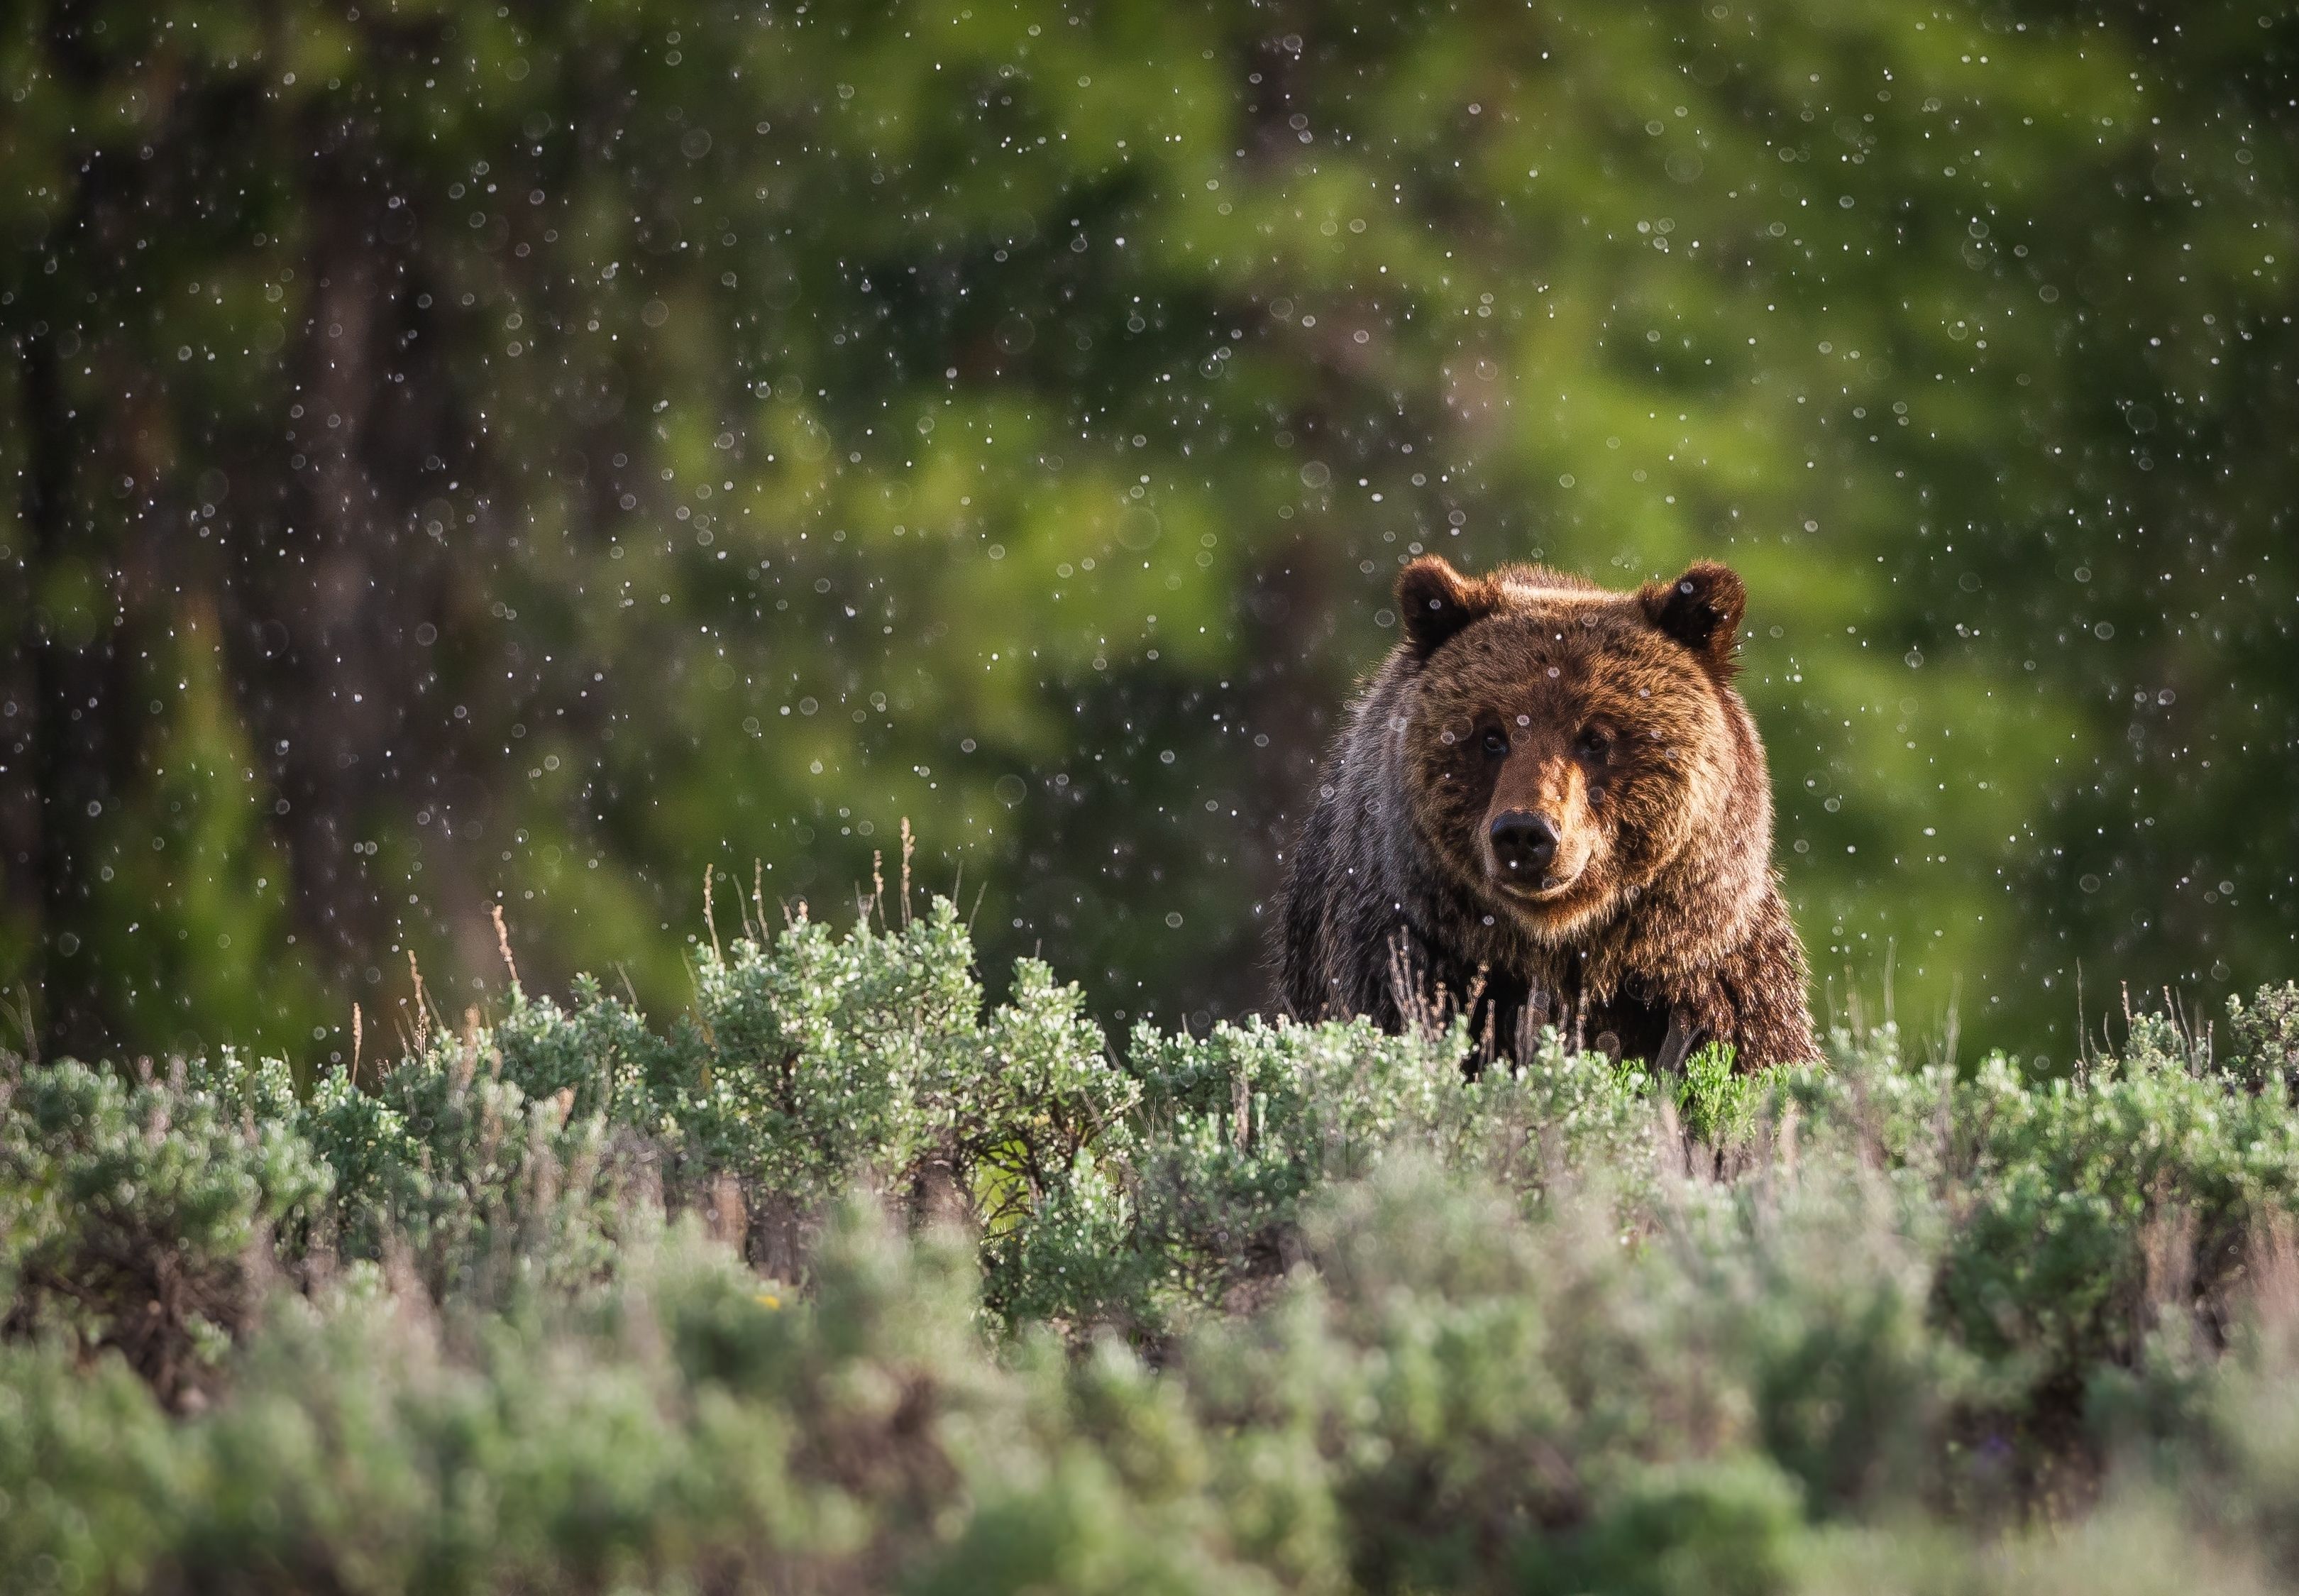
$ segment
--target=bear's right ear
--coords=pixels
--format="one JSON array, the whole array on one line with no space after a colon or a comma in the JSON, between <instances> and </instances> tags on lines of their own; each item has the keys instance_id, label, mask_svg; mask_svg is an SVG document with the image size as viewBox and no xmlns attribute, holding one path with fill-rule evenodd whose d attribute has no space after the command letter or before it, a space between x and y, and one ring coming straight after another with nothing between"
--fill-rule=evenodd
<instances>
[{"instance_id":1,"label":"bear's right ear","mask_svg":"<svg viewBox=\"0 0 2299 1596\"><path fill-rule=\"evenodd\" d=\"M1704 561L1694 563L1672 582L1647 584L1637 594L1650 623L1693 651L1721 677L1728 681L1736 670L1734 654L1738 628L1746 611L1746 590L1741 579L1731 569L1714 561Z\"/></svg>"},{"instance_id":2,"label":"bear's right ear","mask_svg":"<svg viewBox=\"0 0 2299 1596\"><path fill-rule=\"evenodd\" d=\"M1493 612L1499 597L1493 583L1465 578L1441 556L1423 555L1408 563L1399 573L1395 590L1407 642L1416 658L1426 659L1440 646L1473 621Z\"/></svg>"}]
</instances>

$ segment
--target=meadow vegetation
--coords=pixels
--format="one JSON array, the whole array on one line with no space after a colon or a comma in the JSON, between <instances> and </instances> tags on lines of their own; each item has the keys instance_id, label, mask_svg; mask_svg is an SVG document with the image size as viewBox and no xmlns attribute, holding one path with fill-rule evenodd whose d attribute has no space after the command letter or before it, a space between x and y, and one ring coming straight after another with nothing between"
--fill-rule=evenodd
<instances>
[{"instance_id":1,"label":"meadow vegetation","mask_svg":"<svg viewBox=\"0 0 2299 1596\"><path fill-rule=\"evenodd\" d=\"M883 901L842 932L807 916L693 944L691 1011L662 1025L594 983L447 1017L320 1078L236 1052L113 1067L11 1057L0 1094L0 1584L12 1591L2028 1592L2270 1589L2298 1575L2299 987L2264 992L2210 1023L2134 1008L2071 1076L2031 1080L2006 1060L1921 1057L1890 1024L1838 1026L1827 1068L1740 1077L1714 1052L1664 1079L1548 1036L1465 1079L1461 1030L1249 1023L1108 1039L1042 963L1018 966L1005 1002L987 1003L959 910Z\"/></svg>"}]
</instances>

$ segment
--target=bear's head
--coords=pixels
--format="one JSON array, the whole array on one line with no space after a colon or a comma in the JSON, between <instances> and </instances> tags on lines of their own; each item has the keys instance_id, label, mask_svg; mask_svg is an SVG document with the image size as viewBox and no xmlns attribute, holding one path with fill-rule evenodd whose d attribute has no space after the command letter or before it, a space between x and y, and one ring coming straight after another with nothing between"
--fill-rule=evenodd
<instances>
[{"instance_id":1,"label":"bear's head","mask_svg":"<svg viewBox=\"0 0 2299 1596\"><path fill-rule=\"evenodd\" d=\"M1465 578L1440 557L1423 556L1403 569L1397 586L1414 705L1400 723L1415 823L1452 876L1540 941L1553 944L1609 918L1693 848L1713 841L1754 802L1768 807L1753 727L1730 685L1746 591L1734 571L1710 561L1625 594L1534 567L1506 567L1483 578ZM1747 770L1757 761L1753 800Z\"/></svg>"}]
</instances>

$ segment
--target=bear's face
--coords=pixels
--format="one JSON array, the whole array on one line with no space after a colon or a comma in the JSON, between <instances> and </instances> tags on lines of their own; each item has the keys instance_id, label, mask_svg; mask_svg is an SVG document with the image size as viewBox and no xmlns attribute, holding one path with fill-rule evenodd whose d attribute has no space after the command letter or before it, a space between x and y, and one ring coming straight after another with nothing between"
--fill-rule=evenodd
<instances>
[{"instance_id":1,"label":"bear's face","mask_svg":"<svg viewBox=\"0 0 2299 1596\"><path fill-rule=\"evenodd\" d=\"M1427 557L1407 569L1398 584L1408 650L1417 655L1416 706L1402 728L1417 825L1453 875L1542 941L1554 943L1608 917L1722 816L1736 764L1735 726L1727 711L1732 638L1743 603L1739 579L1721 566L1697 566L1676 582L1618 594L1535 569L1504 570L1484 579L1465 579L1440 560Z\"/></svg>"}]
</instances>

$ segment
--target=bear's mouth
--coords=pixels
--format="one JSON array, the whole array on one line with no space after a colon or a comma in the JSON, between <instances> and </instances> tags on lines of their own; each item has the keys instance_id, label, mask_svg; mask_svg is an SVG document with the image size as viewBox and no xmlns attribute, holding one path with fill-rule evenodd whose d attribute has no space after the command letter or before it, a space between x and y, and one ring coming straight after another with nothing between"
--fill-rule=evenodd
<instances>
[{"instance_id":1,"label":"bear's mouth","mask_svg":"<svg viewBox=\"0 0 2299 1596\"><path fill-rule=\"evenodd\" d=\"M1496 872L1493 877L1495 884L1506 896L1523 902L1546 904L1554 903L1568 896L1580 882L1583 872L1576 869L1567 873L1544 873L1535 877L1520 877Z\"/></svg>"}]
</instances>

